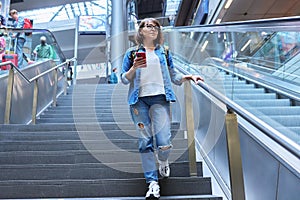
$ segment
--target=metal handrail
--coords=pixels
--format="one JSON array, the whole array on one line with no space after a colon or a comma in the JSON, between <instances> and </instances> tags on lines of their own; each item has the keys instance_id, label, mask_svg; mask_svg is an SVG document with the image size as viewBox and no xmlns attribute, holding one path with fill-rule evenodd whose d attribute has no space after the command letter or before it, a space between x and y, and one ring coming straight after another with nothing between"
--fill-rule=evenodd
<instances>
[{"instance_id":1,"label":"metal handrail","mask_svg":"<svg viewBox=\"0 0 300 200\"><path fill-rule=\"evenodd\" d=\"M38 79L43 76L53 71L55 72L54 77L54 87L55 87L53 91L53 106L56 106L57 80L58 82L57 69L65 65L69 66L70 62L75 61L78 59L74 57L70 59L68 59L62 63L53 67L30 79L27 78L20 69L19 69L10 61L0 63L0 67L6 65L10 65L11 67L9 71L9 75L8 79L7 90L6 100L5 115L4 124L9 124L10 123L10 119L11 105L13 89L14 75L14 70L16 70L25 81L29 84L33 82L35 83L34 86L33 102L32 113L32 124L35 124L36 120L37 109L38 97ZM67 72L68 70L66 68L65 73L65 81L64 92L66 95L67 83Z\"/></svg>"},{"instance_id":2,"label":"metal handrail","mask_svg":"<svg viewBox=\"0 0 300 200\"><path fill-rule=\"evenodd\" d=\"M14 65L15 64L10 61L8 61L0 63L0 68L2 66L9 65L13 68L15 68L24 80L28 83L30 83L30 80L23 74L19 68Z\"/></svg>"},{"instance_id":3,"label":"metal handrail","mask_svg":"<svg viewBox=\"0 0 300 200\"><path fill-rule=\"evenodd\" d=\"M75 61L78 59L74 57L70 59L68 59L64 62L60 64L55 66L55 67L49 69L34 77L29 80L30 83L47 74L53 71L54 70L59 68L65 65L68 65L70 62ZM23 73L19 70L17 70L21 73Z\"/></svg>"},{"instance_id":4,"label":"metal handrail","mask_svg":"<svg viewBox=\"0 0 300 200\"><path fill-rule=\"evenodd\" d=\"M255 60L259 62L262 62L270 64L274 64L279 65L279 69L281 67L283 67L287 64L285 63L287 62L283 63L272 61L266 60L254 57L246 56L242 56L244 57L239 57L235 59L231 59L234 61L239 62L243 62L243 60L249 60L247 59ZM266 66L258 66L252 63L249 63L249 64L262 68L270 71L277 72L278 67L277 69L268 68L270 67L268 65ZM292 76L296 78L300 78L300 76L289 73L284 72L280 72L286 75ZM287 63L289 61L288 59ZM267 69L266 68L267 66Z\"/></svg>"},{"instance_id":5,"label":"metal handrail","mask_svg":"<svg viewBox=\"0 0 300 200\"><path fill-rule=\"evenodd\" d=\"M278 131L271 126L260 119L227 97L223 94L206 84L202 82L201 81L198 85L217 99L221 102L227 106L227 108L235 112L242 117L252 124L255 127L264 133L286 149L298 158L300 158L300 148L295 142L283 135ZM189 73L184 69L178 66L178 69L182 72L186 74ZM200 90L197 86L196 88L200 91Z\"/></svg>"},{"instance_id":6,"label":"metal handrail","mask_svg":"<svg viewBox=\"0 0 300 200\"><path fill-rule=\"evenodd\" d=\"M9 65L15 69L22 77L26 82L30 84L31 83L37 79L53 71L54 70L59 68L65 65L71 63L69 62L74 61L77 59L74 57L70 59L68 59L64 62L60 64L55 66L55 67L49 69L34 77L30 79L27 78L18 67L17 67L10 61L8 61L0 63L0 67L5 65Z\"/></svg>"}]
</instances>

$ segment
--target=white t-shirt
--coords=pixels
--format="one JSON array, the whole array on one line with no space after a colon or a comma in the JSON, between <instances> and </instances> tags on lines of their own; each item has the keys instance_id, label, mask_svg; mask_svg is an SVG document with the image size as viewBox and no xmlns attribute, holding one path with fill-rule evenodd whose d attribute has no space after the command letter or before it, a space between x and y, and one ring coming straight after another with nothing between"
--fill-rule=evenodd
<instances>
[{"instance_id":1,"label":"white t-shirt","mask_svg":"<svg viewBox=\"0 0 300 200\"><path fill-rule=\"evenodd\" d=\"M161 94L165 94L163 79L161 69L160 62L158 57L155 53L154 51L146 51L146 59L147 67L143 68L141 68L141 80L140 84L139 97L149 96L153 96Z\"/></svg>"}]
</instances>

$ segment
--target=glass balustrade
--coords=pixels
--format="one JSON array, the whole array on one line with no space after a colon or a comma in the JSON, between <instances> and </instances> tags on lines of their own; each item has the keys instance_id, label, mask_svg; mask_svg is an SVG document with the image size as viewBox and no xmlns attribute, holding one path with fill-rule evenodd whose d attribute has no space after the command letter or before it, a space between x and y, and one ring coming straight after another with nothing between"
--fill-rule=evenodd
<instances>
[{"instance_id":1,"label":"glass balustrade","mask_svg":"<svg viewBox=\"0 0 300 200\"><path fill-rule=\"evenodd\" d=\"M292 145L299 145L300 141L300 58L299 50L300 42L300 36L299 19L290 20L251 23L229 24L219 26L215 25L178 28L165 28L165 40L174 56L174 64L183 68L190 73L203 75L206 83L232 100L278 131L282 140L285 140Z\"/></svg>"}]
</instances>

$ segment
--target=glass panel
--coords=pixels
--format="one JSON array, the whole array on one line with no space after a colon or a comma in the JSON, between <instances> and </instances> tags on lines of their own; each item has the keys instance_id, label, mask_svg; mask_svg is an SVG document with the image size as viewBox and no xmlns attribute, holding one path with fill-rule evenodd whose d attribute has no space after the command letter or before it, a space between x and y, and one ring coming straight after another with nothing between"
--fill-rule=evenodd
<instances>
[{"instance_id":1,"label":"glass panel","mask_svg":"<svg viewBox=\"0 0 300 200\"><path fill-rule=\"evenodd\" d=\"M166 42L174 56L174 63L179 66L194 74L198 73L204 77L207 84L223 94L253 114L279 131L284 139L289 142L293 141L299 145L300 129L300 56L299 52L300 40L299 30L295 30L279 31L269 31L270 27L263 28L261 25L259 28L255 27L248 27L248 30L242 29L233 29L221 27L222 31L215 31L213 27L200 27L180 29L165 29L165 36Z\"/></svg>"}]
</instances>

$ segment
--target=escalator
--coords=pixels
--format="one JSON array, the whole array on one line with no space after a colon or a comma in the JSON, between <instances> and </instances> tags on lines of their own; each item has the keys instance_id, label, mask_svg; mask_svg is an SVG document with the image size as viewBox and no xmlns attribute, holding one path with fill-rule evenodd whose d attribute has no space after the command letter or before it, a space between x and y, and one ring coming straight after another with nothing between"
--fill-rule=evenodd
<instances>
[{"instance_id":1,"label":"escalator","mask_svg":"<svg viewBox=\"0 0 300 200\"><path fill-rule=\"evenodd\" d=\"M58 79L57 88L57 95L61 94L66 86L64 82L66 76L64 73L68 71L65 70L66 64L61 64L67 61L62 51L53 34L49 30L43 29L31 29L32 34L26 36L26 42L22 52L34 62L28 63L24 61L22 66L16 66L17 68L13 74L13 85L12 90L10 111L9 113L11 116L10 123L15 124L26 124L31 122L31 118L33 95L33 78L58 65L62 65L56 70L58 72L57 79ZM39 78L39 88L37 109L37 113L41 113L43 109L51 104L53 99L54 85L54 70ZM3 124L5 120L7 99L7 93L9 89L10 78L11 74L9 68L1 69L0 67L0 90L2 95L0 97L0 112L4 114L0 116L0 124ZM33 53L35 47L40 44L40 37L43 36L47 38L47 44L50 45L53 51L53 57L50 59L36 59ZM17 33L30 30L24 30L9 28L1 28L0 32L8 37L12 33L17 34ZM14 45L12 40L7 40L10 42L6 44L6 50L7 54L12 54ZM27 82L31 79L31 83ZM17 72L17 70L23 73Z\"/></svg>"},{"instance_id":2,"label":"escalator","mask_svg":"<svg viewBox=\"0 0 300 200\"><path fill-rule=\"evenodd\" d=\"M299 18L271 20L231 23L184 28L175 28L167 31L168 44L173 51L175 65L183 72L202 75L206 82L199 88L194 86L194 107L197 138L198 149L228 199L232 197L230 191L230 179L225 140L226 142L225 125L223 116L232 108L238 114L239 128L246 194L246 199L296 199L300 191L294 185L299 185L300 177L300 122L300 87L298 70L287 70L287 63L294 69L298 69L297 64L297 54L284 60L282 64L268 59L257 61L259 56L250 56L251 48L255 46L257 42L251 40L254 36L269 32L279 35L291 33L287 35L298 35L299 31L294 25L300 23ZM276 49L280 52L266 51L259 51L262 57L272 57L279 60L282 53L276 43L267 43L274 46L270 49ZM185 92L178 88L176 95L181 95ZM299 40L295 36L294 41ZM216 99L215 95L221 97ZM297 47L300 42L296 42Z\"/></svg>"},{"instance_id":3,"label":"escalator","mask_svg":"<svg viewBox=\"0 0 300 200\"><path fill-rule=\"evenodd\" d=\"M259 79L264 79L266 82L269 77L263 74L260 74L261 78L254 80L256 79L251 78L251 74L247 74L241 70L237 73L234 72L223 67L217 67L223 64L219 63L215 66L216 62L210 65L216 67L216 70L221 70L220 75L224 81L216 89L224 93L227 97L231 99L241 106L272 126L279 131L285 136L299 145L300 143L299 137L300 135L300 113L299 98L293 94L275 87L269 84L262 84ZM287 85L290 83L281 83Z\"/></svg>"}]
</instances>

